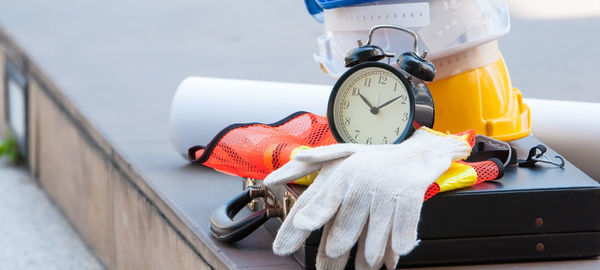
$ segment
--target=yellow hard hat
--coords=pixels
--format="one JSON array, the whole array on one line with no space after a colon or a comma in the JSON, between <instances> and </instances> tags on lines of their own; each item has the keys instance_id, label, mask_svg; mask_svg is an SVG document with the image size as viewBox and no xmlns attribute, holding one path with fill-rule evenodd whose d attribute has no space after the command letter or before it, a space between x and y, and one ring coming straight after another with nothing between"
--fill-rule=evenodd
<instances>
[{"instance_id":1,"label":"yellow hard hat","mask_svg":"<svg viewBox=\"0 0 600 270\"><path fill-rule=\"evenodd\" d=\"M522 102L522 96L520 91L512 86L506 66L495 42L487 49L494 49L499 59L486 65L429 83L428 86L434 99L435 109L435 118L434 129L446 132L457 132L468 129L475 129L478 134L485 135L499 140L506 141L514 140L527 136L531 130L529 107ZM453 64L453 62L467 60L467 56L453 56L432 61L436 66Z\"/></svg>"}]
</instances>

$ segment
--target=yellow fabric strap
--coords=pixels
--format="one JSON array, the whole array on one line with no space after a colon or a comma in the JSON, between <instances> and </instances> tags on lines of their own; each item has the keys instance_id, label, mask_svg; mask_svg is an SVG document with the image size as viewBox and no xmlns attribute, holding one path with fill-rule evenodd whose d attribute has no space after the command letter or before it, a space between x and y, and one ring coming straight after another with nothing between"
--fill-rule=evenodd
<instances>
[{"instance_id":1,"label":"yellow fabric strap","mask_svg":"<svg viewBox=\"0 0 600 270\"><path fill-rule=\"evenodd\" d=\"M476 183L477 179L477 173L474 168L465 164L461 163L453 162L447 171L440 176L435 182L440 186L440 192L442 192L456 189L470 186Z\"/></svg>"}]
</instances>

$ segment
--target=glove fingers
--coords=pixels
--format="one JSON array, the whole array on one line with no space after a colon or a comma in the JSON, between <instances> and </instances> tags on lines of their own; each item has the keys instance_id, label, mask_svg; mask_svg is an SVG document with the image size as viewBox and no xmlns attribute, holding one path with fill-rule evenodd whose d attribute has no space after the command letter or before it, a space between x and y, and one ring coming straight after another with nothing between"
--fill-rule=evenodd
<instances>
[{"instance_id":1,"label":"glove fingers","mask_svg":"<svg viewBox=\"0 0 600 270\"><path fill-rule=\"evenodd\" d=\"M368 145L345 143L340 144L328 145L305 150L300 152L294 156L294 159L301 161L310 162L322 162L329 161L350 156L358 152L365 151L372 151L390 149L399 147L393 144L375 145Z\"/></svg>"},{"instance_id":2,"label":"glove fingers","mask_svg":"<svg viewBox=\"0 0 600 270\"><path fill-rule=\"evenodd\" d=\"M366 237L365 251L364 251L367 262L372 268L382 261L386 248L392 225L392 221L395 205L394 201L384 200L379 200L375 199L371 206L370 212L368 233Z\"/></svg>"},{"instance_id":3,"label":"glove fingers","mask_svg":"<svg viewBox=\"0 0 600 270\"><path fill-rule=\"evenodd\" d=\"M373 267L367 262L364 255L368 250L365 245L365 243L367 236L370 232L366 234L367 229L365 229L359 240L358 245L355 264L355 269L380 269L384 263L388 270L395 269L399 259L398 255L394 253L392 246L392 236L390 232L386 241L385 253L382 260L378 261ZM369 220L369 228L372 224Z\"/></svg>"},{"instance_id":4,"label":"glove fingers","mask_svg":"<svg viewBox=\"0 0 600 270\"><path fill-rule=\"evenodd\" d=\"M375 270L380 269L383 263L383 261L379 261L376 265L372 267L367 261L365 257L365 253L366 253L368 248L366 247L365 242L368 235L369 226L372 225L369 220L369 224L365 226L359 238L355 261L355 269L358 270Z\"/></svg>"},{"instance_id":5,"label":"glove fingers","mask_svg":"<svg viewBox=\"0 0 600 270\"><path fill-rule=\"evenodd\" d=\"M291 221L286 224L284 220L284 224L280 228L273 243L273 251L276 255L283 256L291 254L300 248L311 233L310 231L298 229L299 228L294 227Z\"/></svg>"},{"instance_id":6,"label":"glove fingers","mask_svg":"<svg viewBox=\"0 0 600 270\"><path fill-rule=\"evenodd\" d=\"M348 261L349 255L350 255L350 251L336 258L333 258L326 255L325 247L327 243L327 236L330 230L332 222L328 222L330 223L325 224L322 235L321 240L318 251L316 261L316 268L319 270L323 269L324 270L340 270L344 269Z\"/></svg>"},{"instance_id":7,"label":"glove fingers","mask_svg":"<svg viewBox=\"0 0 600 270\"><path fill-rule=\"evenodd\" d=\"M343 192L336 192L344 189L347 185L338 178L331 177L335 168L339 162L333 161L324 166L312 185L306 190L310 189L315 190L315 192L306 203L308 207L303 207L294 218L294 226L295 226L301 229L313 231L321 227L333 217L341 204ZM318 183L319 187L312 187ZM300 200L304 195L304 194L299 197Z\"/></svg>"},{"instance_id":8,"label":"glove fingers","mask_svg":"<svg viewBox=\"0 0 600 270\"><path fill-rule=\"evenodd\" d=\"M294 156L295 160L307 162L322 162L329 161L349 156L357 152L357 151L360 146L356 144L345 144L341 143L343 144L338 144L323 146L305 150L300 152Z\"/></svg>"},{"instance_id":9,"label":"glove fingers","mask_svg":"<svg viewBox=\"0 0 600 270\"><path fill-rule=\"evenodd\" d=\"M307 237L310 235L310 231L298 229L293 224L293 219L296 215L298 211L306 205L305 201L301 200L302 197L306 198L305 195L311 195L311 192L305 193L304 192L300 197L294 204L278 231L275 239L273 243L273 252L277 255L281 256L288 255L292 253L302 246ZM309 191L308 189L305 191Z\"/></svg>"},{"instance_id":10,"label":"glove fingers","mask_svg":"<svg viewBox=\"0 0 600 270\"><path fill-rule=\"evenodd\" d=\"M271 186L283 184L296 180L304 176L314 172L320 169L321 165L316 163L312 163L302 162L294 160L290 160L290 161L278 169L270 173L264 180L264 184L267 186Z\"/></svg>"},{"instance_id":11,"label":"glove fingers","mask_svg":"<svg viewBox=\"0 0 600 270\"><path fill-rule=\"evenodd\" d=\"M337 257L351 249L354 245L363 229L367 219L369 210L368 206L370 202L371 198L370 194L363 194L355 192L355 196L350 195L346 195L350 200L344 200L336 216L330 232L328 236L328 243L326 247L327 255L333 257Z\"/></svg>"},{"instance_id":12,"label":"glove fingers","mask_svg":"<svg viewBox=\"0 0 600 270\"><path fill-rule=\"evenodd\" d=\"M299 210L298 214L294 218L294 226L303 229L312 231L319 228L329 221L336 212L337 211L342 200L339 195L332 191L323 191L313 197L310 202L306 203L311 207L305 207Z\"/></svg>"},{"instance_id":13,"label":"glove fingers","mask_svg":"<svg viewBox=\"0 0 600 270\"><path fill-rule=\"evenodd\" d=\"M418 225L422 206L422 199L409 199L411 200L400 199L396 204L395 214L392 232L392 246L395 253L401 256L405 255L414 249L418 245L417 234Z\"/></svg>"},{"instance_id":14,"label":"glove fingers","mask_svg":"<svg viewBox=\"0 0 600 270\"><path fill-rule=\"evenodd\" d=\"M396 269L397 264L399 259L399 257L394 251L392 247L392 235L390 234L387 241L387 245L385 253L383 260L385 265L387 269Z\"/></svg>"},{"instance_id":15,"label":"glove fingers","mask_svg":"<svg viewBox=\"0 0 600 270\"><path fill-rule=\"evenodd\" d=\"M324 187L327 183L327 178L330 174L330 170L322 169L317 176L312 184L305 189L295 202L292 207L292 209L299 209L306 208L303 206L311 202L312 198L320 196L323 191L324 193ZM288 216L290 217L292 210Z\"/></svg>"}]
</instances>

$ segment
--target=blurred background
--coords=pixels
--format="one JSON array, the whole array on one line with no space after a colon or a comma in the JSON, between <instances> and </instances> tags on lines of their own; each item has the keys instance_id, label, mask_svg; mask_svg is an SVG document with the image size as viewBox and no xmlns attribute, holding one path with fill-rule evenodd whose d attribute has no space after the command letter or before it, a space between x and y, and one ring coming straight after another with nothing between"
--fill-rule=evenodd
<instances>
[{"instance_id":1,"label":"blurred background","mask_svg":"<svg viewBox=\"0 0 600 270\"><path fill-rule=\"evenodd\" d=\"M317 50L316 37L322 33L323 27L308 14L302 1L230 1L226 2L190 0L156 1L111 0L105 1L11 1L1 0L0 5L0 23L25 49L60 86L77 90L86 80L101 88L124 84L142 95L146 87L160 87L166 91L173 90L183 78L189 75L292 82L332 84L334 80L321 71L312 56ZM499 43L515 87L519 88L525 97L600 102L600 78L596 72L600 57L597 34L600 30L600 1L594 0L534 0L524 1L510 0L511 29L509 34L499 39ZM115 75L110 78L89 77L89 69L96 69L98 73L107 68L113 69ZM50 70L43 67L45 62L58 62L72 77L85 76L77 79L66 78L56 65ZM154 77L152 85L129 78ZM72 70L85 64L86 72L74 75ZM90 61L97 64L93 66L87 65Z\"/></svg>"}]
</instances>

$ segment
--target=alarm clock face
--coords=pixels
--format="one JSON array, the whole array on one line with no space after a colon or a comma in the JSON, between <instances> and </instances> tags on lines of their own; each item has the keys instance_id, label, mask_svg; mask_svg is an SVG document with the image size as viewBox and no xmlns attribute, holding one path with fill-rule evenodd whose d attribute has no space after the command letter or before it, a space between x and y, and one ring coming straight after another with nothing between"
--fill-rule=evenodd
<instances>
[{"instance_id":1,"label":"alarm clock face","mask_svg":"<svg viewBox=\"0 0 600 270\"><path fill-rule=\"evenodd\" d=\"M385 144L398 143L405 139L412 131L412 126L414 111L414 98L408 80L395 68L379 62L367 62L354 67L343 74L333 88L328 105L328 116L330 127L334 136L338 142L366 144Z\"/></svg>"}]
</instances>

